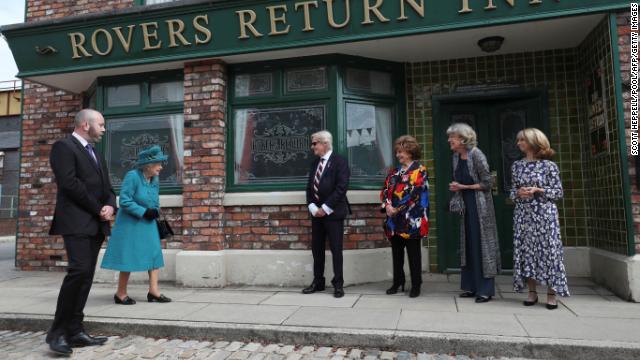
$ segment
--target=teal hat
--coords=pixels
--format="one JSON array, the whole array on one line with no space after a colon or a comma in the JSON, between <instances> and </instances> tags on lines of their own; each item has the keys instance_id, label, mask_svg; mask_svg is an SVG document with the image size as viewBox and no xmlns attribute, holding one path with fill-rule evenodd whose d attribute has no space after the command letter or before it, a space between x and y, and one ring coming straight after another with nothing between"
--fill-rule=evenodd
<instances>
[{"instance_id":1,"label":"teal hat","mask_svg":"<svg viewBox=\"0 0 640 360\"><path fill-rule=\"evenodd\" d=\"M154 145L140 152L138 156L137 166L141 166L146 164L163 162L167 160L168 156L162 153L160 146Z\"/></svg>"}]
</instances>

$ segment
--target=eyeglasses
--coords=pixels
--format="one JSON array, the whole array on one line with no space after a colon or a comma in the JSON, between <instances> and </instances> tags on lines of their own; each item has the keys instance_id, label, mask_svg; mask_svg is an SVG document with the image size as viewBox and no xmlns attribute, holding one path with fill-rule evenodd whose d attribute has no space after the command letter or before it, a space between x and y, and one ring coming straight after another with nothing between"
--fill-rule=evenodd
<instances>
[{"instance_id":1,"label":"eyeglasses","mask_svg":"<svg viewBox=\"0 0 640 360\"><path fill-rule=\"evenodd\" d=\"M314 142L311 142L312 147L313 146L317 146L316 145L322 142L316 142L318 141Z\"/></svg>"}]
</instances>

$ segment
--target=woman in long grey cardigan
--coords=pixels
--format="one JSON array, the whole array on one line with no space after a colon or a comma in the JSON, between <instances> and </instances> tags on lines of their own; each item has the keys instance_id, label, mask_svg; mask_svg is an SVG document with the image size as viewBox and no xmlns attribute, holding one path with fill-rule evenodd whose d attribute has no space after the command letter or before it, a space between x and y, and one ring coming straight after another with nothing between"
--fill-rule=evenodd
<instances>
[{"instance_id":1,"label":"woman in long grey cardigan","mask_svg":"<svg viewBox=\"0 0 640 360\"><path fill-rule=\"evenodd\" d=\"M495 214L491 192L492 179L486 157L477 146L477 137L475 132L469 125L461 123L452 124L447 130L448 142L453 153L453 180L449 185L449 190L455 193L451 201L463 204L462 217L460 226L461 288L464 292L459 296L464 298L475 297L475 303L489 302L495 294L495 285L494 278L501 267Z\"/></svg>"}]
</instances>

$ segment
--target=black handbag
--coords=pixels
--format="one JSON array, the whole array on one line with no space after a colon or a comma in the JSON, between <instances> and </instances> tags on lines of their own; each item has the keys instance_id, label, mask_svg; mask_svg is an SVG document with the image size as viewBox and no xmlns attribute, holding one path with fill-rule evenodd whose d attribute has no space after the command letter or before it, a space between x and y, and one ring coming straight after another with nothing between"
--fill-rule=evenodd
<instances>
[{"instance_id":1,"label":"black handbag","mask_svg":"<svg viewBox=\"0 0 640 360\"><path fill-rule=\"evenodd\" d=\"M169 223L165 218L159 217L156 221L158 229L158 231L160 239L166 239L174 235L174 233Z\"/></svg>"}]
</instances>

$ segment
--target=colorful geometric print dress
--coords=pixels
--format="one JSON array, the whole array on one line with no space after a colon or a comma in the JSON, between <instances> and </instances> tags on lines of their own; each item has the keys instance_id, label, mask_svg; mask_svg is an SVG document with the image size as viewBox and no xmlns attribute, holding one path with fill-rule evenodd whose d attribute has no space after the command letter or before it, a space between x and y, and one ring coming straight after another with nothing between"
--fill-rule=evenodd
<instances>
[{"instance_id":1,"label":"colorful geometric print dress","mask_svg":"<svg viewBox=\"0 0 640 360\"><path fill-rule=\"evenodd\" d=\"M526 279L531 278L552 289L559 295L565 297L570 295L568 289L564 264L563 247L560 236L560 228L556 202L564 196L558 168L554 162L547 160L540 160L528 161L523 159L515 162L512 167L512 185L510 196L515 203L514 218L514 249L513 262L514 290L519 292L526 287ZM543 194L536 194L532 199L524 199L517 197L516 192L521 187L537 187L545 190Z\"/></svg>"}]
</instances>

